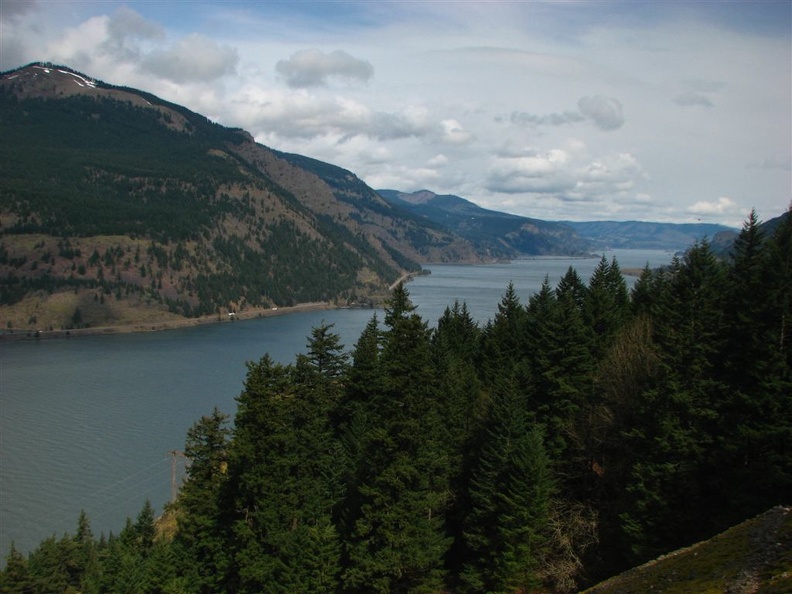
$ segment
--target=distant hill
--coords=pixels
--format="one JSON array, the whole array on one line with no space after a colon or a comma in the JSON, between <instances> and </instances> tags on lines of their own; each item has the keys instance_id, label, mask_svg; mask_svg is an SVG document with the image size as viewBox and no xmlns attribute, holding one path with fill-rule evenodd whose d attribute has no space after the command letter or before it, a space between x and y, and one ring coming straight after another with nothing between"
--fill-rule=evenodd
<instances>
[{"instance_id":1,"label":"distant hill","mask_svg":"<svg viewBox=\"0 0 792 594\"><path fill-rule=\"evenodd\" d=\"M581 237L594 243L598 248L623 249L650 249L685 250L698 240L707 239L711 241L717 234L725 232L735 233L738 231L722 225L701 223L687 224L659 223L634 221L609 221L575 222L565 221L563 222L577 232Z\"/></svg>"},{"instance_id":2,"label":"distant hill","mask_svg":"<svg viewBox=\"0 0 792 594\"><path fill-rule=\"evenodd\" d=\"M711 539L669 554L603 582L585 591L585 594L632 594L653 592L657 594L712 593L751 594L782 594L792 592L792 514L789 507L776 507L757 517L742 523Z\"/></svg>"},{"instance_id":3,"label":"distant hill","mask_svg":"<svg viewBox=\"0 0 792 594\"><path fill-rule=\"evenodd\" d=\"M229 311L316 301L355 303L386 293L388 285L408 271L420 270L420 261L481 261L485 256L468 241L393 207L349 172L328 164L276 152L255 142L246 131L221 126L185 108L139 90L109 85L66 67L35 63L0 75L0 322L4 328L61 328L108 325L152 318L193 317Z\"/></svg>"},{"instance_id":4,"label":"distant hill","mask_svg":"<svg viewBox=\"0 0 792 594\"><path fill-rule=\"evenodd\" d=\"M459 196L449 195L439 195L427 190L408 193L395 190L381 189L376 191L391 204L404 209L424 219L442 227L468 240L493 258L511 258L523 255L579 255L587 253L593 247L592 243L582 238L567 224L550 222L484 209Z\"/></svg>"}]
</instances>

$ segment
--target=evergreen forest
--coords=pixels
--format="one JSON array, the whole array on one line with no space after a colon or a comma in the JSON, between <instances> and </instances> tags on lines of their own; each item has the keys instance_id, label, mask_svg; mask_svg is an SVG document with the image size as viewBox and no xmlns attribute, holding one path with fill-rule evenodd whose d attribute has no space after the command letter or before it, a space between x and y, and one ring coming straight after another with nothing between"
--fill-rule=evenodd
<instances>
[{"instance_id":1,"label":"evergreen forest","mask_svg":"<svg viewBox=\"0 0 792 594\"><path fill-rule=\"evenodd\" d=\"M313 329L303 353L290 364L275 363L268 355L249 364L234 419L218 410L210 411L187 432L184 453L192 461L179 496L160 519L148 504L116 534L94 536L84 513L74 533L47 539L26 556L12 546L0 578L0 590L9 593L79 592L92 593L485 593L572 592L659 555L706 538L778 504L790 504L792 480L792 212L767 236L753 213L745 223L727 260L719 259L704 240L662 269L646 269L629 291L617 261L603 258L586 284L572 267L555 287L548 282L525 302L507 286L494 318L482 326L474 322L465 304L450 304L434 328L417 313L404 284L393 290L381 318L375 315L349 351L328 324Z\"/></svg>"}]
</instances>

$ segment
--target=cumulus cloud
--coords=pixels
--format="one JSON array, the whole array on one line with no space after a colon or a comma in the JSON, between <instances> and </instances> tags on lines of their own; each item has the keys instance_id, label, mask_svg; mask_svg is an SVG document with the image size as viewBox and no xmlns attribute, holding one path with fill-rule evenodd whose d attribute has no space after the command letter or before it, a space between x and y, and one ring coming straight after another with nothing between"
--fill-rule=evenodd
<instances>
[{"instance_id":1,"label":"cumulus cloud","mask_svg":"<svg viewBox=\"0 0 792 594\"><path fill-rule=\"evenodd\" d=\"M554 149L544 153L534 152L521 156L506 156L496 157L491 165L488 176L487 189L501 193L547 193L563 195L572 190L575 185L574 177L565 166L569 160L569 156L566 151L559 149Z\"/></svg>"},{"instance_id":2,"label":"cumulus cloud","mask_svg":"<svg viewBox=\"0 0 792 594\"><path fill-rule=\"evenodd\" d=\"M624 123L623 108L621 102L614 98L599 96L581 97L578 103L578 111L567 110L559 113L543 114L534 114L526 112L516 111L510 115L511 123L516 124L538 126L558 126L577 123L589 120L602 130L608 131L620 128Z\"/></svg>"},{"instance_id":3,"label":"cumulus cloud","mask_svg":"<svg viewBox=\"0 0 792 594\"><path fill-rule=\"evenodd\" d=\"M687 208L687 212L691 214L706 216L715 215L721 215L736 214L740 211L737 203L729 197L720 197L715 201L699 201Z\"/></svg>"},{"instance_id":4,"label":"cumulus cloud","mask_svg":"<svg viewBox=\"0 0 792 594\"><path fill-rule=\"evenodd\" d=\"M578 102L578 107L582 115L592 120L596 126L603 130L614 130L619 128L623 125L624 121L623 111L621 102L614 98L600 96L582 97Z\"/></svg>"},{"instance_id":5,"label":"cumulus cloud","mask_svg":"<svg viewBox=\"0 0 792 594\"><path fill-rule=\"evenodd\" d=\"M233 107L233 121L251 131L257 136L266 136L268 143L286 139L298 139L307 140L317 138L331 139L340 144L346 144L357 138L367 138L379 141L396 141L412 138L449 145L460 145L468 142L472 136L455 119L438 119L426 106L408 105L397 111L379 111L348 97L313 94L306 90L296 92L267 89L252 85L240 93Z\"/></svg>"},{"instance_id":6,"label":"cumulus cloud","mask_svg":"<svg viewBox=\"0 0 792 594\"><path fill-rule=\"evenodd\" d=\"M453 144L466 144L471 138L471 134L465 130L457 120L452 119L441 120L439 127L441 132L441 140L446 143Z\"/></svg>"},{"instance_id":7,"label":"cumulus cloud","mask_svg":"<svg viewBox=\"0 0 792 594\"><path fill-rule=\"evenodd\" d=\"M198 34L191 34L168 49L152 51L141 61L141 67L146 71L178 83L193 82L208 82L234 72L238 61L237 51L228 46L220 46L214 41Z\"/></svg>"},{"instance_id":8,"label":"cumulus cloud","mask_svg":"<svg viewBox=\"0 0 792 594\"><path fill-rule=\"evenodd\" d=\"M587 202L610 198L626 197L634 188L637 180L643 177L643 170L637 160L628 153L620 153L592 159L582 152L568 148L537 152L533 151L521 156L505 155L496 157L491 164L487 181L487 189L494 192L512 194L531 194L550 195L559 200L571 202Z\"/></svg>"},{"instance_id":9,"label":"cumulus cloud","mask_svg":"<svg viewBox=\"0 0 792 594\"><path fill-rule=\"evenodd\" d=\"M682 107L695 106L699 106L709 108L714 107L714 103L704 94L693 91L689 91L681 94L674 98L674 103Z\"/></svg>"},{"instance_id":10,"label":"cumulus cloud","mask_svg":"<svg viewBox=\"0 0 792 594\"><path fill-rule=\"evenodd\" d=\"M374 74L374 68L368 61L356 58L341 50L325 53L316 49L296 51L288 60L281 60L276 65L276 70L285 80L288 86L292 88L307 88L327 85L328 79L337 78L353 81L367 82Z\"/></svg>"}]
</instances>

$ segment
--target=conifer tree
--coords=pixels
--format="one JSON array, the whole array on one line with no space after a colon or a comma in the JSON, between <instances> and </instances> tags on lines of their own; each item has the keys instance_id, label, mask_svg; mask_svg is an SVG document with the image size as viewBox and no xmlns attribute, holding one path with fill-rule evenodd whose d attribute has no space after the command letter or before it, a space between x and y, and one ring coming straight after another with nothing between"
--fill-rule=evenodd
<instances>
[{"instance_id":1,"label":"conifer tree","mask_svg":"<svg viewBox=\"0 0 792 594\"><path fill-rule=\"evenodd\" d=\"M238 400L239 404L229 462L229 491L238 514L233 527L236 579L233 589L238 592L313 592L318 583L324 587L338 579L340 547L332 516L340 496L334 466L337 462L326 392L316 387L316 377L294 367L277 364L267 355L257 363L250 363L244 389Z\"/></svg>"},{"instance_id":2,"label":"conifer tree","mask_svg":"<svg viewBox=\"0 0 792 594\"><path fill-rule=\"evenodd\" d=\"M723 487L736 481L746 486L738 496L724 497L721 505L724 515L723 522L732 522L780 503L792 487L792 457L784 445L792 440L792 415L789 404L789 395L792 391L792 375L788 355L784 353L784 321L789 312L792 286L792 244L790 239L792 214L787 214L771 238L767 239L753 210L734 243L725 292L725 310L728 322L724 327L725 334L723 359L719 363L728 382L728 389L719 405L719 420L723 430L718 435L717 459L722 464L729 460L740 460L739 464L724 466L730 470L713 477L713 482Z\"/></svg>"},{"instance_id":3,"label":"conifer tree","mask_svg":"<svg viewBox=\"0 0 792 594\"><path fill-rule=\"evenodd\" d=\"M711 524L713 511L708 461L712 455L718 408L724 389L716 363L722 344L722 322L723 268L712 253L708 243L704 241L692 246L682 259L675 259L668 272L669 278L659 296L653 319L654 341L660 355L658 377L639 394L631 409L634 423L622 430L620 438L624 448L625 459L633 461L627 472L625 491L625 509L621 514L623 541L631 545L630 561L637 562L705 536Z\"/></svg>"},{"instance_id":4,"label":"conifer tree","mask_svg":"<svg viewBox=\"0 0 792 594\"><path fill-rule=\"evenodd\" d=\"M184 552L182 561L183 573L189 575L193 591L206 594L221 591L228 571L229 558L227 545L229 516L223 505L226 492L227 466L230 430L227 425L229 417L215 408L211 414L200 419L187 432L184 454L191 461L187 471L188 479L181 489L178 501L178 527L174 547Z\"/></svg>"},{"instance_id":5,"label":"conifer tree","mask_svg":"<svg viewBox=\"0 0 792 594\"><path fill-rule=\"evenodd\" d=\"M615 257L609 263L603 254L589 281L583 310L586 323L594 333L595 337L593 347L599 352L606 348L615 334L626 319L629 311L629 296L626 285Z\"/></svg>"},{"instance_id":6,"label":"conifer tree","mask_svg":"<svg viewBox=\"0 0 792 594\"><path fill-rule=\"evenodd\" d=\"M504 295L499 303L497 312L493 320L486 325L483 331L480 353L481 361L480 366L482 378L485 384L490 385L501 375L509 372L523 359L527 346L525 341L526 333L525 325L526 321L525 309L521 304L513 284L510 282Z\"/></svg>"},{"instance_id":7,"label":"conifer tree","mask_svg":"<svg viewBox=\"0 0 792 594\"><path fill-rule=\"evenodd\" d=\"M5 560L5 568L0 570L0 591L10 594L25 594L33 592L31 580L29 573L27 559L23 556L12 542L7 556Z\"/></svg>"},{"instance_id":8,"label":"conifer tree","mask_svg":"<svg viewBox=\"0 0 792 594\"><path fill-rule=\"evenodd\" d=\"M649 315L653 310L656 305L658 296L662 290L662 284L664 277L664 273L660 270L652 270L647 263L638 279L633 286L630 299L631 306L631 310L634 315Z\"/></svg>"},{"instance_id":9,"label":"conifer tree","mask_svg":"<svg viewBox=\"0 0 792 594\"><path fill-rule=\"evenodd\" d=\"M443 524L447 503L449 470L444 448L445 437L439 415L437 382L431 360L430 333L425 322L415 312L406 289L401 283L394 290L386 307L381 366L381 392L371 395L371 419L363 437L363 448L367 464L358 475L355 492L349 495L358 503L351 509L349 538L344 581L347 590L371 592L434 592L442 586L444 578L443 558L448 546Z\"/></svg>"},{"instance_id":10,"label":"conifer tree","mask_svg":"<svg viewBox=\"0 0 792 594\"><path fill-rule=\"evenodd\" d=\"M551 497L554 489L549 460L544 450L541 430L533 424L513 378L503 378L492 395L484 441L473 471L470 484L470 510L463 527L467 546L465 565L461 575L466 591L477 592L508 593L531 590L539 584L538 563L544 552Z\"/></svg>"},{"instance_id":11,"label":"conifer tree","mask_svg":"<svg viewBox=\"0 0 792 594\"><path fill-rule=\"evenodd\" d=\"M555 290L555 294L558 300L562 300L568 296L581 311L585 303L587 288L577 272L571 265L565 274L558 283Z\"/></svg>"}]
</instances>

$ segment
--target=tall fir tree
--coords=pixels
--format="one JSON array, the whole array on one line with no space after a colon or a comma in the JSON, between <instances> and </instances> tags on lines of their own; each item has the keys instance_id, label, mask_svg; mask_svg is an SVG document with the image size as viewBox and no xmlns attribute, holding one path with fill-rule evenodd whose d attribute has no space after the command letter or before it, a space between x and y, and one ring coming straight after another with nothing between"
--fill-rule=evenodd
<instances>
[{"instance_id":1,"label":"tall fir tree","mask_svg":"<svg viewBox=\"0 0 792 594\"><path fill-rule=\"evenodd\" d=\"M431 357L430 334L426 323L415 313L406 288L399 283L386 305L385 324L381 357L381 393L372 395L372 419L364 437L364 448L367 464L359 474L355 490L350 496L357 501L351 521L344 583L347 590L371 592L435 592L443 586L445 574L443 561L449 542L444 532L444 516L447 505L449 473L438 403L437 384Z\"/></svg>"},{"instance_id":2,"label":"tall fir tree","mask_svg":"<svg viewBox=\"0 0 792 594\"><path fill-rule=\"evenodd\" d=\"M492 396L483 443L473 469L469 487L470 509L464 525L466 547L465 564L461 573L463 588L469 592L513 593L531 591L539 585L539 563L545 551L551 499L554 489L549 460L545 452L540 428L533 423L525 407L525 400L513 378L501 378Z\"/></svg>"},{"instance_id":3,"label":"tall fir tree","mask_svg":"<svg viewBox=\"0 0 792 594\"><path fill-rule=\"evenodd\" d=\"M268 355L256 363L249 364L245 388L238 400L239 404L229 462L229 488L237 514L233 529L234 567L237 579L232 589L238 592L312 592L335 588L340 568L340 545L332 518L340 497L340 485L336 482L334 438L325 390L319 389L310 375L293 367L274 363Z\"/></svg>"},{"instance_id":4,"label":"tall fir tree","mask_svg":"<svg viewBox=\"0 0 792 594\"><path fill-rule=\"evenodd\" d=\"M589 280L583 308L584 320L595 335L593 346L598 352L602 352L608 346L618 330L627 318L629 311L629 294L618 263L614 257L609 263L604 254Z\"/></svg>"},{"instance_id":5,"label":"tall fir tree","mask_svg":"<svg viewBox=\"0 0 792 594\"><path fill-rule=\"evenodd\" d=\"M224 591L230 563L228 542L230 538L228 530L231 519L226 509L228 452L230 433L227 415L215 408L210 415L204 416L188 430L185 443L184 455L190 462L187 472L187 480L181 489L177 503L177 515L178 529L173 547L183 552L181 559L184 574L189 575L192 591L202 594Z\"/></svg>"}]
</instances>

